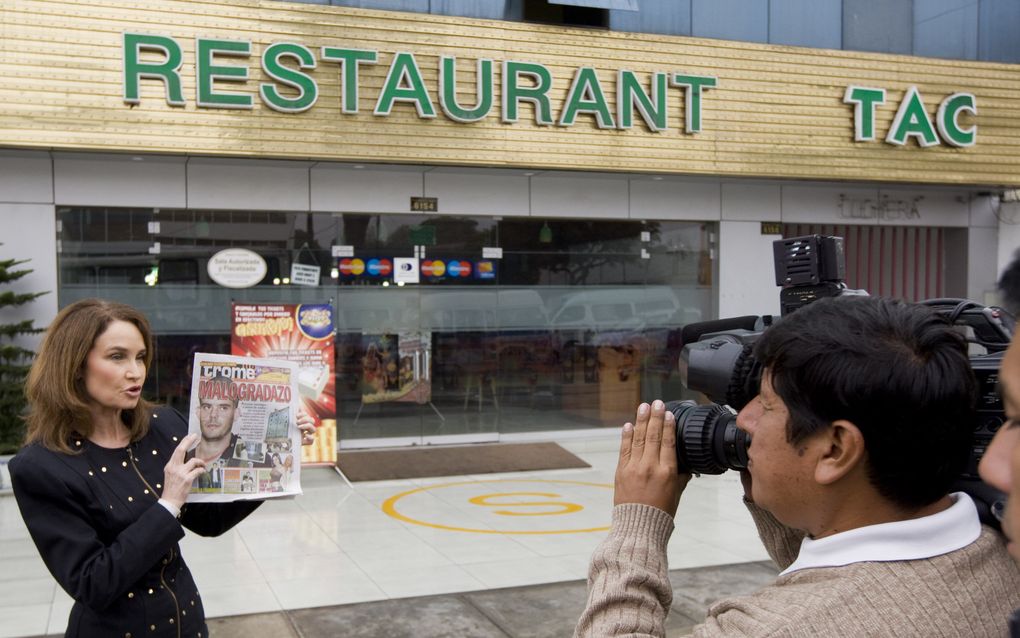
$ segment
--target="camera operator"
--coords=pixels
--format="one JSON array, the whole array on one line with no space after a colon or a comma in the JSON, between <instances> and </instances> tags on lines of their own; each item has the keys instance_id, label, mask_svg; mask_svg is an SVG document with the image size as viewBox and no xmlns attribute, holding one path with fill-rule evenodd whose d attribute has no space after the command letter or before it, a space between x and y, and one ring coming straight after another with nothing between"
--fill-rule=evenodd
<instances>
[{"instance_id":1,"label":"camera operator","mask_svg":"<svg viewBox=\"0 0 1020 638\"><path fill-rule=\"evenodd\" d=\"M980 475L989 484L1007 494L1008 498L1004 512L1000 512L1003 531L1010 540L1009 552L1020 563L1020 337L1015 337L1004 355L999 372L999 383L1007 421L998 432L982 458L979 468ZM1006 308L1014 313L1020 311L1020 250L1000 277L999 286ZM1020 608L1010 618L1011 637L1020 638Z\"/></svg>"},{"instance_id":2,"label":"camera operator","mask_svg":"<svg viewBox=\"0 0 1020 638\"><path fill-rule=\"evenodd\" d=\"M742 475L746 501L765 547L782 572L774 583L749 596L725 599L713 604L704 623L693 629L694 636L1004 635L1008 613L1020 603L1020 568L1009 559L1002 536L980 523L973 501L967 494L948 491L969 460L976 386L962 337L927 307L878 298L848 296L823 299L800 309L764 332L755 344L754 357L765 366L759 393L739 414L736 425L751 436L748 469ZM591 558L588 604L574 633L578 636L640 635L661 637L672 597L665 551L680 497L691 476L678 474L674 417L657 401L639 407L634 425L625 424L616 478L612 530Z\"/></svg>"}]
</instances>

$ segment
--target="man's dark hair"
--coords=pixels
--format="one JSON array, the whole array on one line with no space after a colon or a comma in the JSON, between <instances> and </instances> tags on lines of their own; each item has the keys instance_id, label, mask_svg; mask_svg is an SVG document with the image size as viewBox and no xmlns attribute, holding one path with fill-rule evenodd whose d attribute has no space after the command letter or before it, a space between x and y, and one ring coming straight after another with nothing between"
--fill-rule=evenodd
<instances>
[{"instance_id":1,"label":"man's dark hair","mask_svg":"<svg viewBox=\"0 0 1020 638\"><path fill-rule=\"evenodd\" d=\"M971 452L976 386L964 339L945 319L926 307L885 298L848 296L823 299L801 308L764 332L755 345L755 356L768 370L773 388L790 412L786 438L795 445L842 418L858 426L865 440L869 480L885 498L902 506L917 507L927 505L946 495L967 464Z\"/></svg>"},{"instance_id":2,"label":"man's dark hair","mask_svg":"<svg viewBox=\"0 0 1020 638\"><path fill-rule=\"evenodd\" d=\"M1006 268L1001 275L998 283L998 287L1006 310L1017 316L1020 311L1020 250L1017 250L1012 261Z\"/></svg>"}]
</instances>

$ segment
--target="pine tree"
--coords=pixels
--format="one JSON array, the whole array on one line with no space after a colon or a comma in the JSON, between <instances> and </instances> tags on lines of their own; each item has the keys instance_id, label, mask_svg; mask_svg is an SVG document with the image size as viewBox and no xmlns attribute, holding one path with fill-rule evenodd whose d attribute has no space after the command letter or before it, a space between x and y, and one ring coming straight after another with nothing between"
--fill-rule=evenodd
<instances>
[{"instance_id":1,"label":"pine tree","mask_svg":"<svg viewBox=\"0 0 1020 638\"><path fill-rule=\"evenodd\" d=\"M35 327L32 319L11 323L0 322L0 454L14 453L20 447L24 434L24 414L26 403L24 384L34 352L13 343L19 336L39 333L43 329ZM0 259L0 286L7 286L32 272L28 269L16 270L18 266L30 260ZM26 304L47 293L19 293L8 290L0 292L0 312L7 308Z\"/></svg>"}]
</instances>

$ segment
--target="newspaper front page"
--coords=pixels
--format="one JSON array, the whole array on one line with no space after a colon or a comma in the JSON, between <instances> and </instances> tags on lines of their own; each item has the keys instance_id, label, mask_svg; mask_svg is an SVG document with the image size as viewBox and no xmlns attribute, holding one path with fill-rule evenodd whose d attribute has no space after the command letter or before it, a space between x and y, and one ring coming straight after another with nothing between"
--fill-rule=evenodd
<instances>
[{"instance_id":1,"label":"newspaper front page","mask_svg":"<svg viewBox=\"0 0 1020 638\"><path fill-rule=\"evenodd\" d=\"M301 435L296 423L299 400L297 386L298 366L292 362L215 354L195 353L189 416L189 432L200 434L199 441L188 453L188 459L195 456L206 461L208 470L193 483L188 502L222 502L292 496L300 493Z\"/></svg>"}]
</instances>

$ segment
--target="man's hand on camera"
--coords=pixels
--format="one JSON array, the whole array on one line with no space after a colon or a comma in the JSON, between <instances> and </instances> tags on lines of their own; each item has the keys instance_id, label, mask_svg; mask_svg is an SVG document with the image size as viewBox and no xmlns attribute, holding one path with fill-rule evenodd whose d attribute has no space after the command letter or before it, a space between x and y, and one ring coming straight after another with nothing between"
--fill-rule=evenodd
<instances>
[{"instance_id":1,"label":"man's hand on camera","mask_svg":"<svg viewBox=\"0 0 1020 638\"><path fill-rule=\"evenodd\" d=\"M614 505L629 503L637 503L656 507L675 517L681 493L692 475L678 473L675 420L672 413L666 411L662 401L656 399L651 406L643 402L638 408L635 424L627 423L623 428L620 456L615 477Z\"/></svg>"}]
</instances>

